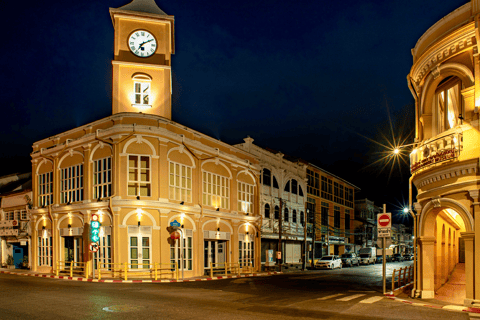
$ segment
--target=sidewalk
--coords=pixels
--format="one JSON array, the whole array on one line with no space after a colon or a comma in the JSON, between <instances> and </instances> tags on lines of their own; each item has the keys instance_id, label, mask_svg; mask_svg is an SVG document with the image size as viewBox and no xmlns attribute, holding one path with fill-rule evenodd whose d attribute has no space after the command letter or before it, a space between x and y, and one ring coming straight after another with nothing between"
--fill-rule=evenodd
<instances>
[{"instance_id":1,"label":"sidewalk","mask_svg":"<svg viewBox=\"0 0 480 320\"><path fill-rule=\"evenodd\" d=\"M274 271L270 272L263 272L244 274L238 275L216 276L211 277L207 276L196 277L180 279L159 279L157 280L140 278L130 277L127 281L119 278L105 278L100 280L98 279L85 278L80 276L75 275L72 277L63 273L58 276L52 273L39 273L34 271L23 269L10 269L0 268L0 274L9 274L23 276L28 276L68 280L89 282L108 283L161 283L184 282L205 281L225 279L252 277L269 276L271 275L282 274L283 272Z\"/></svg>"},{"instance_id":2,"label":"sidewalk","mask_svg":"<svg viewBox=\"0 0 480 320\"><path fill-rule=\"evenodd\" d=\"M465 265L459 262L450 276L450 277L447 283L446 283L439 289L435 293L435 299L412 299L408 293L403 292L395 296L389 296L389 298L402 302L417 306L430 307L432 308L443 309L454 311L460 311L470 313L480 313L480 308L473 308L464 306L464 300L466 297L465 289L466 285L465 274Z\"/></svg>"}]
</instances>

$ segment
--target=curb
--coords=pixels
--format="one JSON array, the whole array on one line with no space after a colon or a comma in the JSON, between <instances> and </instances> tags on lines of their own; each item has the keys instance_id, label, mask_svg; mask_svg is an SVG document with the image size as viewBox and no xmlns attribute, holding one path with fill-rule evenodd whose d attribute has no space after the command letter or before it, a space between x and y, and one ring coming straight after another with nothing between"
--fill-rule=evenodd
<instances>
[{"instance_id":1,"label":"curb","mask_svg":"<svg viewBox=\"0 0 480 320\"><path fill-rule=\"evenodd\" d=\"M438 309L443 309L449 311L459 312L474 313L479 313L480 315L480 308L476 308L463 306L459 305L437 305L426 303L417 302L398 298L393 294L395 293L390 292L383 295L389 299L400 302L409 304L414 306L425 307L433 308Z\"/></svg>"},{"instance_id":2,"label":"curb","mask_svg":"<svg viewBox=\"0 0 480 320\"><path fill-rule=\"evenodd\" d=\"M79 277L59 276L43 274L23 273L14 272L6 271L0 271L0 273L7 274L23 276L28 276L45 278L78 281L97 283L170 283L189 282L208 281L226 279L253 277L267 276L272 275L283 274L283 272L277 272L257 273L241 275L233 276L222 276L203 278L192 279L176 280L172 279L172 280L165 279L157 280L128 280L106 279L101 280Z\"/></svg>"}]
</instances>

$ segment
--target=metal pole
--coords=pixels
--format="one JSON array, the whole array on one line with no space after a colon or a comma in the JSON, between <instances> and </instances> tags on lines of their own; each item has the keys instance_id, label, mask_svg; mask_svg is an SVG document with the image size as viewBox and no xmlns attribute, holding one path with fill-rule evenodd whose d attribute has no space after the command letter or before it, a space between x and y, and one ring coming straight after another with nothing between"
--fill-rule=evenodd
<instances>
[{"instance_id":1,"label":"metal pole","mask_svg":"<svg viewBox=\"0 0 480 320\"><path fill-rule=\"evenodd\" d=\"M382 264L383 268L382 272L383 282L383 292L385 295L386 291L386 238L384 235L382 238L383 245L382 252ZM383 207L383 212L385 215L386 211L386 204L384 204Z\"/></svg>"},{"instance_id":2,"label":"metal pole","mask_svg":"<svg viewBox=\"0 0 480 320\"><path fill-rule=\"evenodd\" d=\"M314 259L315 255L315 250L316 232L316 212L314 207L313 214L313 224L312 237L312 241L311 260L311 268L314 269L315 267Z\"/></svg>"},{"instance_id":3,"label":"metal pole","mask_svg":"<svg viewBox=\"0 0 480 320\"><path fill-rule=\"evenodd\" d=\"M306 209L306 213L304 216L304 222L303 220L304 226L304 250L303 254L304 256L302 268L303 270L307 270L306 269L307 262L306 264L307 258L307 220L309 209Z\"/></svg>"},{"instance_id":4,"label":"metal pole","mask_svg":"<svg viewBox=\"0 0 480 320\"><path fill-rule=\"evenodd\" d=\"M281 256L279 260L278 258L279 267L279 271L282 272L282 261L283 257L282 248L282 231L283 213L283 202L282 198L280 198L279 219L279 233L278 250L281 254Z\"/></svg>"},{"instance_id":5,"label":"metal pole","mask_svg":"<svg viewBox=\"0 0 480 320\"><path fill-rule=\"evenodd\" d=\"M94 280L95 278L95 252L92 252L92 274Z\"/></svg>"}]
</instances>

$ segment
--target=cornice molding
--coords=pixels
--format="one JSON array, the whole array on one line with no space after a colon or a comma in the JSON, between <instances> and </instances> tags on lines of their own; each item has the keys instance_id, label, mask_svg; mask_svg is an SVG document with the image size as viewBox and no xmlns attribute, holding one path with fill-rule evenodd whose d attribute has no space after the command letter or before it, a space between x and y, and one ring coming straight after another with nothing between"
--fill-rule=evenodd
<instances>
[{"instance_id":1,"label":"cornice molding","mask_svg":"<svg viewBox=\"0 0 480 320\"><path fill-rule=\"evenodd\" d=\"M433 169L431 170L433 171L418 179L414 179L415 186L419 189L429 184L434 183L439 181L464 175L469 175L474 174L478 172L478 162L473 162L475 163L470 163L457 165L450 167L446 169L441 169L437 170ZM450 187L458 184L452 183L454 184L449 184L445 187ZM476 182L479 179L475 179Z\"/></svg>"},{"instance_id":2,"label":"cornice molding","mask_svg":"<svg viewBox=\"0 0 480 320\"><path fill-rule=\"evenodd\" d=\"M421 83L427 74L440 64L453 56L458 54L468 49L473 49L473 45L475 38L475 24L473 22L459 28L440 40L434 43L432 47L422 54L422 56L413 66L410 74L418 93Z\"/></svg>"}]
</instances>

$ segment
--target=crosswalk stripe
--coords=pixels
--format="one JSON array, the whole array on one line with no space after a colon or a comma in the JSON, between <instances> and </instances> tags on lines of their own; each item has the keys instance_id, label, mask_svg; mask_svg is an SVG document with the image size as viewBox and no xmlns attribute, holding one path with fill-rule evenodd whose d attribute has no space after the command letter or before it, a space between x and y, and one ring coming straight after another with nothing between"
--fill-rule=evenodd
<instances>
[{"instance_id":1,"label":"crosswalk stripe","mask_svg":"<svg viewBox=\"0 0 480 320\"><path fill-rule=\"evenodd\" d=\"M338 301L348 301L361 297L366 295L364 294L358 294L350 296L349 296L335 300Z\"/></svg>"},{"instance_id":2,"label":"crosswalk stripe","mask_svg":"<svg viewBox=\"0 0 480 320\"><path fill-rule=\"evenodd\" d=\"M381 300L382 298L383 300L383 296L375 296L368 298L361 301L359 302L362 303L371 304Z\"/></svg>"},{"instance_id":3,"label":"crosswalk stripe","mask_svg":"<svg viewBox=\"0 0 480 320\"><path fill-rule=\"evenodd\" d=\"M340 293L339 294L329 295L331 296L326 296L321 298L317 298L317 300L326 300L332 298L333 298L344 295L345 294Z\"/></svg>"}]
</instances>

